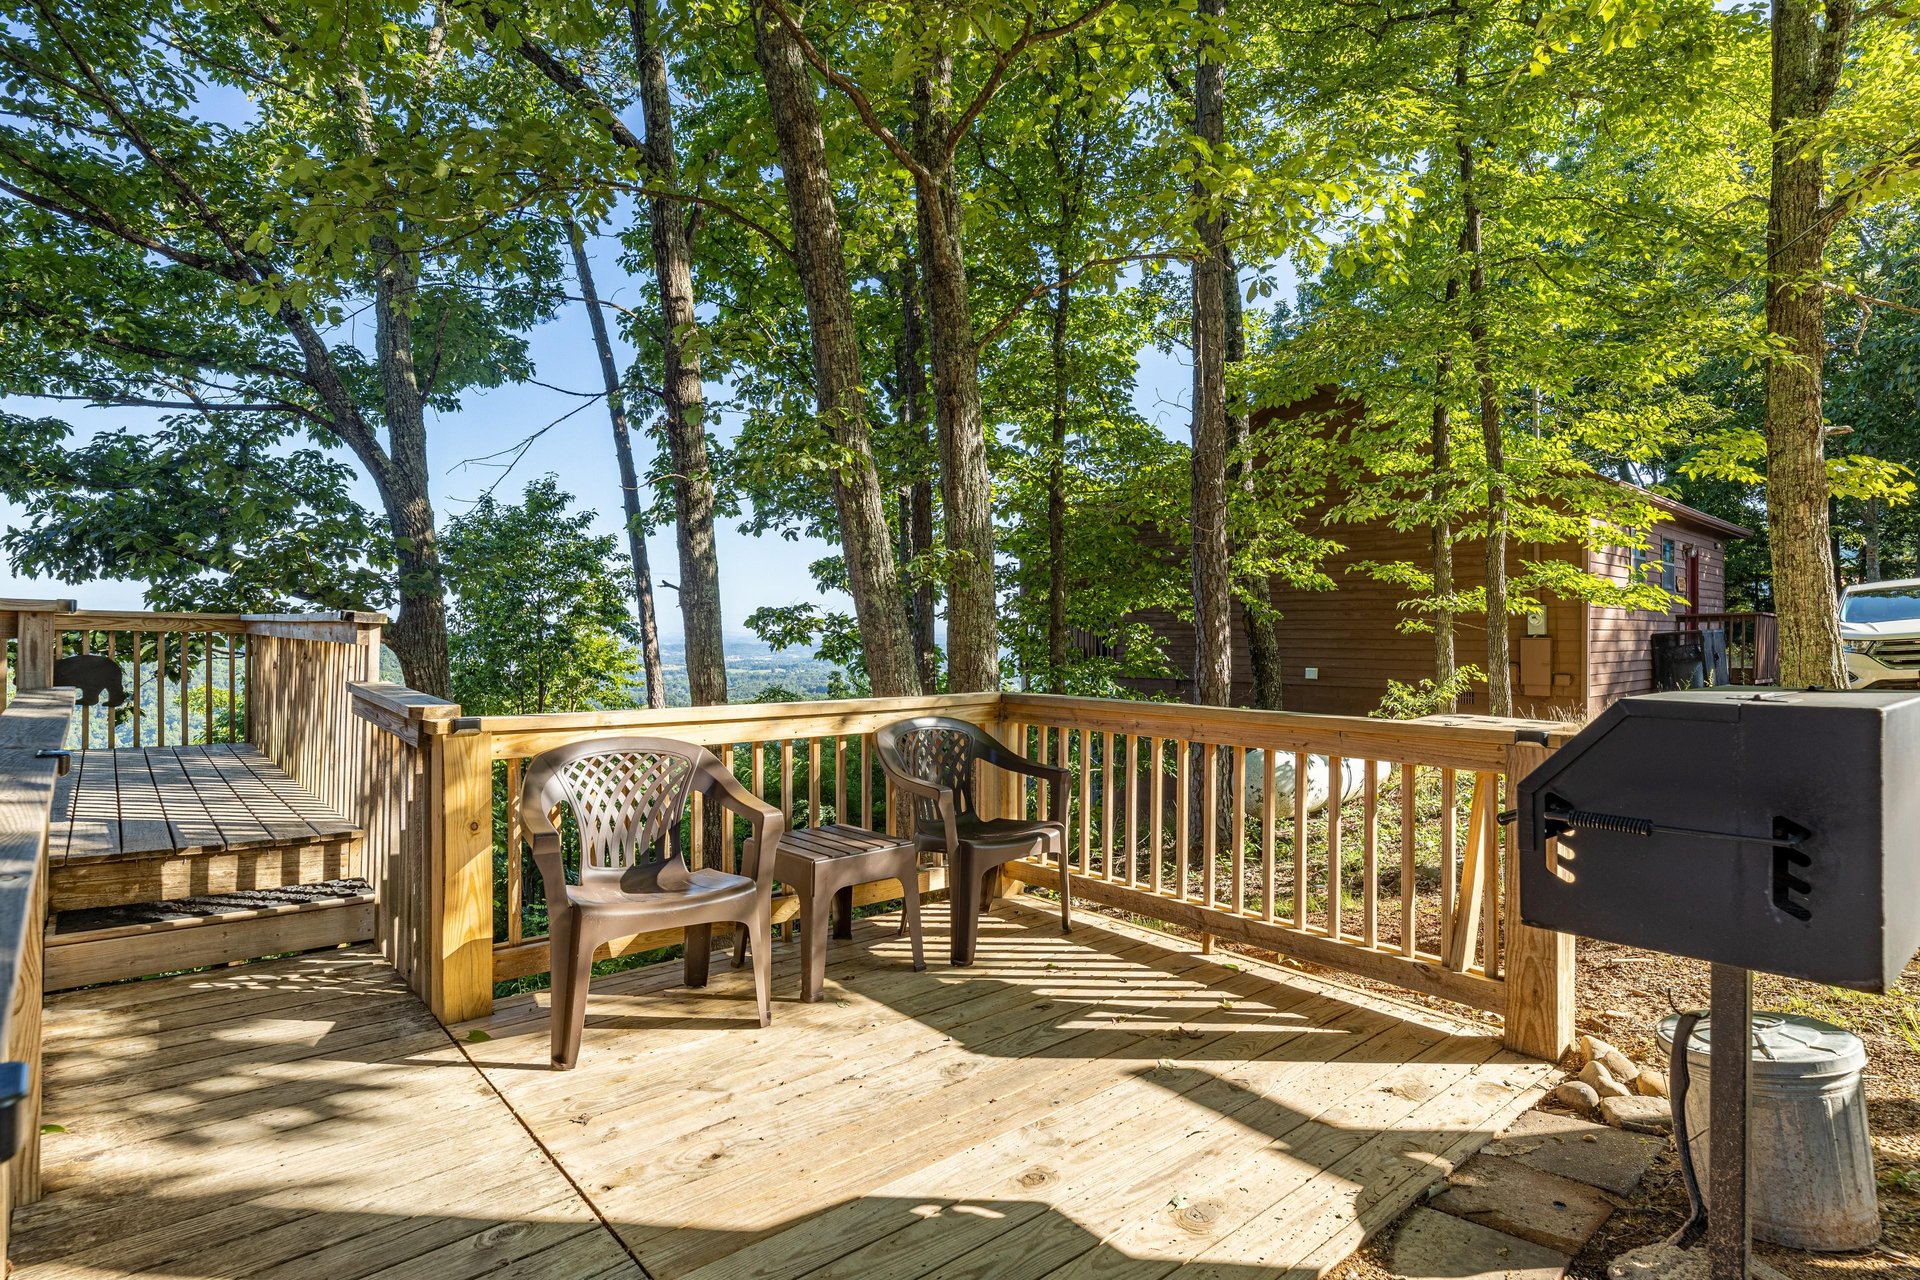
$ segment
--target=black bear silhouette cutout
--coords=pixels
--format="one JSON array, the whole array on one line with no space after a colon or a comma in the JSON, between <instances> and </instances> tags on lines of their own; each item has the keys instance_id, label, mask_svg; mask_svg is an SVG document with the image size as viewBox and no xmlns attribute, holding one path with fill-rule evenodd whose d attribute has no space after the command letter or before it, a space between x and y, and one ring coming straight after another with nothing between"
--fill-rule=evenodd
<instances>
[{"instance_id":1,"label":"black bear silhouette cutout","mask_svg":"<svg viewBox=\"0 0 1920 1280\"><path fill-rule=\"evenodd\" d=\"M127 700L121 667L114 660L98 655L76 655L60 659L54 666L54 685L77 687L83 692L78 705L89 706L100 705L103 698L107 707L117 707Z\"/></svg>"}]
</instances>

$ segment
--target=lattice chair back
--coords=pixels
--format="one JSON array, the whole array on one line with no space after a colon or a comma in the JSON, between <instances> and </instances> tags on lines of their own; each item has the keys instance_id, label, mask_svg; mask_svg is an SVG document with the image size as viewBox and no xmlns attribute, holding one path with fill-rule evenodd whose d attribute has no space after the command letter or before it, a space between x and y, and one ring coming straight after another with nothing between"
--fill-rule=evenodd
<instances>
[{"instance_id":1,"label":"lattice chair back","mask_svg":"<svg viewBox=\"0 0 1920 1280\"><path fill-rule=\"evenodd\" d=\"M683 860L681 826L703 748L667 739L627 738L576 743L541 755L529 767L527 794L534 795L545 813L563 805L573 811L580 838L582 883L598 875L619 876L634 866Z\"/></svg>"},{"instance_id":2,"label":"lattice chair back","mask_svg":"<svg viewBox=\"0 0 1920 1280\"><path fill-rule=\"evenodd\" d=\"M876 734L876 745L883 754L890 755L893 766L908 776L953 790L956 817L976 817L975 782L982 732L971 723L939 717L921 717L886 727ZM916 831L939 832L944 826L935 801L917 797L911 802Z\"/></svg>"}]
</instances>

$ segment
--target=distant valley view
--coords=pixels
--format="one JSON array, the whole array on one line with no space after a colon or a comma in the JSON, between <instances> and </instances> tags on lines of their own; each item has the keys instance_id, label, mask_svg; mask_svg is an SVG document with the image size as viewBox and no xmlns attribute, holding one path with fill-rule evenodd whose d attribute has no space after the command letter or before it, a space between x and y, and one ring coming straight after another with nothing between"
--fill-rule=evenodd
<instances>
[{"instance_id":1,"label":"distant valley view","mask_svg":"<svg viewBox=\"0 0 1920 1280\"><path fill-rule=\"evenodd\" d=\"M818 659L805 649L778 650L752 637L728 637L725 644L729 700L737 703L761 700L804 700L830 697L830 682L844 683L844 673L837 664ZM667 705L682 706L690 704L683 643L662 643L662 660ZM643 684L637 681L632 692L636 703L645 704Z\"/></svg>"}]
</instances>

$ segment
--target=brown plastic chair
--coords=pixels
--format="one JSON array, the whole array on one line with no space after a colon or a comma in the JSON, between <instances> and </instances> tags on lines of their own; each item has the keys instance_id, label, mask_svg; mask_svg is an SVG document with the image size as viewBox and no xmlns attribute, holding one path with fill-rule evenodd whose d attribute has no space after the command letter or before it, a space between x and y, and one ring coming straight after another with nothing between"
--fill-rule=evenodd
<instances>
[{"instance_id":1,"label":"brown plastic chair","mask_svg":"<svg viewBox=\"0 0 1920 1280\"><path fill-rule=\"evenodd\" d=\"M973 963L979 915L989 904L988 876L1005 863L1037 853L1049 853L1059 862L1062 932L1071 930L1071 882L1066 858L1067 770L1029 760L1003 746L975 725L960 720L929 716L910 719L878 729L874 743L889 785L912 798L915 841L921 851L945 854L952 907L952 964L963 967ZM1049 815L1043 820L984 818L978 812L976 794L982 763L1051 782Z\"/></svg>"},{"instance_id":2,"label":"brown plastic chair","mask_svg":"<svg viewBox=\"0 0 1920 1280\"><path fill-rule=\"evenodd\" d=\"M551 1056L554 1069L570 1069L578 1059L593 953L601 943L634 933L684 928L686 985L703 988L708 980L712 925L744 923L753 941L754 976L760 1026L770 1023L770 919L775 850L785 829L783 815L748 792L710 752L692 744L647 736L581 740L543 753L528 764L523 785L520 815L545 887L550 915L552 979ZM749 820L741 875L709 868L691 870L681 848L681 821L693 791ZM567 882L560 834L552 816L562 804L573 810L581 840L580 884Z\"/></svg>"}]
</instances>

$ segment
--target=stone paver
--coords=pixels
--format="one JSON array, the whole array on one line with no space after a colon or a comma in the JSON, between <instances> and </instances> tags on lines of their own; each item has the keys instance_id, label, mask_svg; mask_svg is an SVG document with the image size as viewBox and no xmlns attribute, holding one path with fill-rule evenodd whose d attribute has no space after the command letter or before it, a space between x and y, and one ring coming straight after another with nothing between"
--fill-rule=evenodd
<instances>
[{"instance_id":1,"label":"stone paver","mask_svg":"<svg viewBox=\"0 0 1920 1280\"><path fill-rule=\"evenodd\" d=\"M1488 1155L1511 1158L1531 1168L1579 1181L1622 1196L1630 1195L1666 1144L1663 1139L1594 1123L1568 1115L1536 1110L1527 1112L1483 1152Z\"/></svg>"},{"instance_id":2,"label":"stone paver","mask_svg":"<svg viewBox=\"0 0 1920 1280\"><path fill-rule=\"evenodd\" d=\"M1576 1253L1612 1213L1613 1205L1604 1192L1580 1182L1536 1169L1509 1158L1481 1154L1473 1157L1454 1172L1449 1188L1428 1202L1430 1207L1571 1255Z\"/></svg>"},{"instance_id":3,"label":"stone paver","mask_svg":"<svg viewBox=\"0 0 1920 1280\"><path fill-rule=\"evenodd\" d=\"M1404 1280L1561 1280L1570 1261L1568 1255L1472 1222L1423 1207L1415 1207L1404 1220L1387 1255L1387 1268Z\"/></svg>"}]
</instances>

